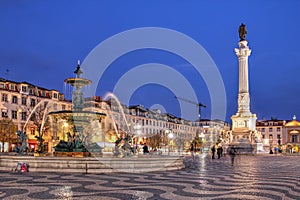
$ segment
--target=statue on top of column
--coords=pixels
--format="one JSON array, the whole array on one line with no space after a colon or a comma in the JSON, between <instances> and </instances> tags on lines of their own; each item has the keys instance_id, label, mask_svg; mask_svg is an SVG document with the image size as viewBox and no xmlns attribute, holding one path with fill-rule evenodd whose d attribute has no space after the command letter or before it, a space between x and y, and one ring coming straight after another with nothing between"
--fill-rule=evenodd
<instances>
[{"instance_id":1,"label":"statue on top of column","mask_svg":"<svg viewBox=\"0 0 300 200\"><path fill-rule=\"evenodd\" d=\"M247 33L245 24L242 23L239 27L238 31L239 33L240 41L244 41Z\"/></svg>"}]
</instances>

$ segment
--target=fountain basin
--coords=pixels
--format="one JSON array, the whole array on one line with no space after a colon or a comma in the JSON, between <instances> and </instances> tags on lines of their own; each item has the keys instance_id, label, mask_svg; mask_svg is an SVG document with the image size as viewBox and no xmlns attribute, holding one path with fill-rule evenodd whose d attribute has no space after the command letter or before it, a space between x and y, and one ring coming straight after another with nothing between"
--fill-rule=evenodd
<instances>
[{"instance_id":1,"label":"fountain basin","mask_svg":"<svg viewBox=\"0 0 300 200\"><path fill-rule=\"evenodd\" d=\"M159 156L135 157L125 158L103 157L86 157L82 158L62 157L43 157L21 156L14 156L0 155L0 170L5 171L10 171L17 166L17 162L24 162L30 165L29 172L51 172L72 173L103 173L122 172L135 173L157 171L161 171L178 170L184 168L183 160L183 156Z\"/></svg>"},{"instance_id":2,"label":"fountain basin","mask_svg":"<svg viewBox=\"0 0 300 200\"><path fill-rule=\"evenodd\" d=\"M71 78L65 79L65 80L64 82L73 86L77 86L77 85L82 87L83 86L88 85L92 83L90 80L82 78L78 78L78 77L76 78Z\"/></svg>"},{"instance_id":3,"label":"fountain basin","mask_svg":"<svg viewBox=\"0 0 300 200\"><path fill-rule=\"evenodd\" d=\"M100 120L106 117L106 114L104 113L89 111L78 111L65 110L61 111L58 111L50 112L48 116L53 117L57 119L68 120L72 120L78 122L88 122L93 119L94 119Z\"/></svg>"}]
</instances>

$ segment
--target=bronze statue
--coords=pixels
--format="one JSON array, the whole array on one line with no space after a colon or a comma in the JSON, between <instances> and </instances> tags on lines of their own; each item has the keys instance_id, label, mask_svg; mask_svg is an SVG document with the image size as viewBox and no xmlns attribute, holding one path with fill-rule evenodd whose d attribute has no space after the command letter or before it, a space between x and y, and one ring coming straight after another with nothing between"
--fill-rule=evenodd
<instances>
[{"instance_id":1,"label":"bronze statue","mask_svg":"<svg viewBox=\"0 0 300 200\"><path fill-rule=\"evenodd\" d=\"M247 33L245 24L242 23L239 27L238 31L239 33L240 41L246 40L245 39Z\"/></svg>"}]
</instances>

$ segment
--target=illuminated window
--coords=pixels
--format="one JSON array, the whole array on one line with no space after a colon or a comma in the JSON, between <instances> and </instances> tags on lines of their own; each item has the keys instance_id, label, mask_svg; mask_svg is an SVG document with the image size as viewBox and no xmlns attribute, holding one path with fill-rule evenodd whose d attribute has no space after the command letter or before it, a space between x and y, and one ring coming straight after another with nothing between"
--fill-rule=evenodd
<instances>
[{"instance_id":1,"label":"illuminated window","mask_svg":"<svg viewBox=\"0 0 300 200\"><path fill-rule=\"evenodd\" d=\"M273 135L271 133L269 136L269 140L272 140L273 139Z\"/></svg>"}]
</instances>

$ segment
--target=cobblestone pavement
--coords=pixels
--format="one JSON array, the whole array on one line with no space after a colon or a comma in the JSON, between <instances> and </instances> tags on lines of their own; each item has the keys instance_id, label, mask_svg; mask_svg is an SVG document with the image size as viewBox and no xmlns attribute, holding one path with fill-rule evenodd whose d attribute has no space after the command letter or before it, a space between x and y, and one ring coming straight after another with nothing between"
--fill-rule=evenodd
<instances>
[{"instance_id":1,"label":"cobblestone pavement","mask_svg":"<svg viewBox=\"0 0 300 200\"><path fill-rule=\"evenodd\" d=\"M34 173L0 172L0 199L63 199L67 200L78 199L153 199L170 199L174 200L205 199L300 199L300 156L272 156L268 155L262 156L236 156L233 166L228 156L212 160L210 156L200 155L193 160L191 157L186 157L185 162L186 168L182 170L165 172L155 172L139 174L122 173L104 174L81 174L51 173Z\"/></svg>"}]
</instances>

